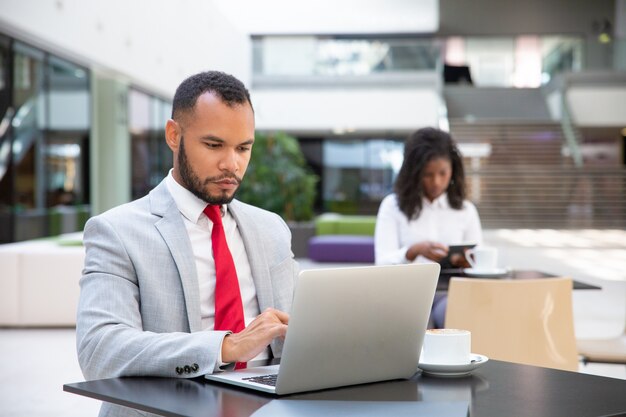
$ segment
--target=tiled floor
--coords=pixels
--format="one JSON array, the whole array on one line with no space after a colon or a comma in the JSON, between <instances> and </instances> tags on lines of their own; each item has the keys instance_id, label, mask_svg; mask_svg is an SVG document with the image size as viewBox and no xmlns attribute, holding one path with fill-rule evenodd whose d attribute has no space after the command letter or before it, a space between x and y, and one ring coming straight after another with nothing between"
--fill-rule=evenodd
<instances>
[{"instance_id":1,"label":"tiled floor","mask_svg":"<svg viewBox=\"0 0 626 417\"><path fill-rule=\"evenodd\" d=\"M500 248L500 265L517 268L536 269L562 275L569 275L578 280L602 286L602 290L575 291L574 296L574 312L577 337L607 337L619 334L624 328L626 309L626 231L551 231L529 230L495 230L486 232L485 241ZM74 329L0 329L0 417L28 417L61 416L71 417L96 416L100 405L98 401L63 392L62 384L83 380L76 358L74 342ZM581 372L626 379L626 365L591 364L580 368ZM335 266L330 264L317 264L301 259L301 269Z\"/></svg>"},{"instance_id":2,"label":"tiled floor","mask_svg":"<svg viewBox=\"0 0 626 417\"><path fill-rule=\"evenodd\" d=\"M64 416L68 417L97 416L100 406L99 402L88 398L63 392L62 385L69 382L78 382L84 380L77 362L75 350L75 329L22 329L8 330L0 330L0 417L23 417Z\"/></svg>"}]
</instances>

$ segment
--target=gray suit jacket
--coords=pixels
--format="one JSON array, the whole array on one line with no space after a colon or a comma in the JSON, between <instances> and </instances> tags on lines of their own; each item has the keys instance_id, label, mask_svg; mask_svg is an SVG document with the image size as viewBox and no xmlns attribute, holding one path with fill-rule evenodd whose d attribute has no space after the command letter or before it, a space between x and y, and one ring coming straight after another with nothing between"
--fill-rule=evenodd
<instances>
[{"instance_id":1,"label":"gray suit jacket","mask_svg":"<svg viewBox=\"0 0 626 417\"><path fill-rule=\"evenodd\" d=\"M213 371L218 357L218 351L225 331L201 331L201 322L198 279L190 242L180 212L163 181L145 197L113 209L89 220L85 227L84 240L86 251L85 267L80 282L81 290L77 318L77 348L79 362L86 380L126 376L196 377ZM287 225L276 214L233 200L228 207L238 225L247 252L261 312L270 306L289 313L298 269L290 247L291 235ZM276 340L271 345L273 356L280 357L283 342ZM177 374L176 368L187 369L182 375Z\"/></svg>"}]
</instances>

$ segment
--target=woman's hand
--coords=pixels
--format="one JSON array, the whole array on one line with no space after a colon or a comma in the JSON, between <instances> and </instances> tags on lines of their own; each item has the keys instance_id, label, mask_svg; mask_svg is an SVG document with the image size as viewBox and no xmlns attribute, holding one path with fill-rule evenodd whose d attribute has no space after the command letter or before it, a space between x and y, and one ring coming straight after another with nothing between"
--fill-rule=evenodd
<instances>
[{"instance_id":1,"label":"woman's hand","mask_svg":"<svg viewBox=\"0 0 626 417\"><path fill-rule=\"evenodd\" d=\"M450 256L450 263L454 266L460 268L470 268L471 266L468 261L465 255L466 254L455 253Z\"/></svg>"},{"instance_id":2,"label":"woman's hand","mask_svg":"<svg viewBox=\"0 0 626 417\"><path fill-rule=\"evenodd\" d=\"M420 242L413 245L407 250L406 255L407 260L414 261L417 257L417 256L421 255L431 260L438 262L444 258L448 255L448 246L437 242L427 241L423 241L425 242Z\"/></svg>"}]
</instances>

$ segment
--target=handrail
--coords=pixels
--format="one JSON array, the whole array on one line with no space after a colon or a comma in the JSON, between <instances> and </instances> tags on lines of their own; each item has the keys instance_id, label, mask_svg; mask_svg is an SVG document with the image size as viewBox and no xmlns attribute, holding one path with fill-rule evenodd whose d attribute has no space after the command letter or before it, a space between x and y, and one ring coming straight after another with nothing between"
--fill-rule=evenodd
<instances>
[{"instance_id":1,"label":"handrail","mask_svg":"<svg viewBox=\"0 0 626 417\"><path fill-rule=\"evenodd\" d=\"M32 111L35 107L37 103L37 98L33 96L33 97L28 98L15 114L12 119L12 127L19 128L27 117L32 114Z\"/></svg>"},{"instance_id":2,"label":"handrail","mask_svg":"<svg viewBox=\"0 0 626 417\"><path fill-rule=\"evenodd\" d=\"M564 70L560 65L563 56L570 52L574 54L576 49L574 45L570 42L562 42L558 44L549 52L546 55L543 59L544 65L544 70L552 77ZM565 71L574 71L575 69L573 65L571 68L566 68Z\"/></svg>"},{"instance_id":3,"label":"handrail","mask_svg":"<svg viewBox=\"0 0 626 417\"><path fill-rule=\"evenodd\" d=\"M12 107L8 107L0 123L0 179L2 179L8 170L9 162L12 152L14 159L19 148L19 130L23 131L23 123L26 118L33 115L33 110L36 105L36 97L30 97L17 111ZM9 137L10 127L12 127L14 140L7 140ZM21 149L25 152L27 147L22 145Z\"/></svg>"},{"instance_id":4,"label":"handrail","mask_svg":"<svg viewBox=\"0 0 626 417\"><path fill-rule=\"evenodd\" d=\"M3 137L4 137L8 130L8 129L12 122L13 117L15 116L15 112L13 108L9 106L6 111L1 121L0 122L0 142L2 142Z\"/></svg>"},{"instance_id":5,"label":"handrail","mask_svg":"<svg viewBox=\"0 0 626 417\"><path fill-rule=\"evenodd\" d=\"M12 123L12 121L15 116L15 112L13 107L8 107L0 123L0 180L4 177L8 168L11 150L11 141L5 139L9 137L7 134Z\"/></svg>"},{"instance_id":6,"label":"handrail","mask_svg":"<svg viewBox=\"0 0 626 417\"><path fill-rule=\"evenodd\" d=\"M447 104L444 92L443 82L441 77L439 77L436 84L437 95L438 97L437 120L439 129L449 133L450 131L450 123ZM443 74L443 63L442 59L438 59L436 65L436 70L437 74Z\"/></svg>"},{"instance_id":7,"label":"handrail","mask_svg":"<svg viewBox=\"0 0 626 417\"><path fill-rule=\"evenodd\" d=\"M583 167L583 162L582 153L580 148L579 139L580 135L577 132L565 94L566 89L565 88L560 92L561 98L561 116L560 120L562 129L564 135L573 160L576 167Z\"/></svg>"},{"instance_id":8,"label":"handrail","mask_svg":"<svg viewBox=\"0 0 626 417\"><path fill-rule=\"evenodd\" d=\"M439 91L438 96L438 107L437 112L438 124L438 128L446 132L450 132L450 124L448 116L448 112L446 100L441 91Z\"/></svg>"}]
</instances>

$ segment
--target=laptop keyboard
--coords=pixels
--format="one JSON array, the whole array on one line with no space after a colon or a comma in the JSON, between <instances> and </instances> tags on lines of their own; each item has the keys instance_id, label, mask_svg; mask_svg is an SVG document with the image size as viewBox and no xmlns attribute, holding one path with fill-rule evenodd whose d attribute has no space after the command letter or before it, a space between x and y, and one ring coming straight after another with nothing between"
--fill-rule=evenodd
<instances>
[{"instance_id":1,"label":"laptop keyboard","mask_svg":"<svg viewBox=\"0 0 626 417\"><path fill-rule=\"evenodd\" d=\"M277 380L278 374L269 374L271 375L266 375L250 377L242 378L242 380L244 380L252 382L270 386L275 386Z\"/></svg>"}]
</instances>

